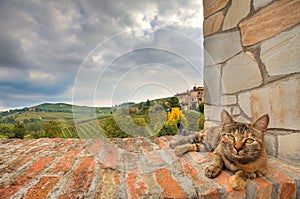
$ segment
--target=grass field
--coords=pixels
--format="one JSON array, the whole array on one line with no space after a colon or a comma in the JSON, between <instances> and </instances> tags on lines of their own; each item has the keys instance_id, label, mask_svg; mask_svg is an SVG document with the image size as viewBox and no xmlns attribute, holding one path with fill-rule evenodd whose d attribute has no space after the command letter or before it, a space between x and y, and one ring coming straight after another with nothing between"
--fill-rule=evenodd
<instances>
[{"instance_id":1,"label":"grass field","mask_svg":"<svg viewBox=\"0 0 300 199\"><path fill-rule=\"evenodd\" d=\"M26 112L22 113L18 113L13 115L16 117L16 121L23 121L27 119L28 120L32 119L36 119L44 121L52 120L65 121L71 121L75 118L73 117L75 116L76 119L84 120L88 120L94 118L94 116L92 115L83 115L77 114L77 115L73 115L73 113L57 112ZM106 114L100 114L95 117L97 117L101 118L102 117L107 117Z\"/></svg>"}]
</instances>

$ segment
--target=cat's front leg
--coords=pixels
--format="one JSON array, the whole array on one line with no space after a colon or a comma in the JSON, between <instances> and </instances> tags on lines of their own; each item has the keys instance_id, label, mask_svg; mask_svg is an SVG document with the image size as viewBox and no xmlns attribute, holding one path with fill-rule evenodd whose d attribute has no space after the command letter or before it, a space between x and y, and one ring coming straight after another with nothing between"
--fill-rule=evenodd
<instances>
[{"instance_id":1,"label":"cat's front leg","mask_svg":"<svg viewBox=\"0 0 300 199\"><path fill-rule=\"evenodd\" d=\"M224 165L224 163L221 156L218 154L214 154L214 156L212 164L210 166L206 167L205 171L205 175L209 178L214 178L219 175L219 174L222 170Z\"/></svg>"},{"instance_id":2,"label":"cat's front leg","mask_svg":"<svg viewBox=\"0 0 300 199\"><path fill-rule=\"evenodd\" d=\"M231 187L235 190L240 190L245 188L250 179L253 179L259 177L258 173L254 172L248 172L241 170L237 171L234 175L229 178L229 183Z\"/></svg>"},{"instance_id":3,"label":"cat's front leg","mask_svg":"<svg viewBox=\"0 0 300 199\"><path fill-rule=\"evenodd\" d=\"M201 147L201 145L197 144L187 144L183 145L175 147L175 154L178 156L180 156L187 152L192 151L200 151Z\"/></svg>"}]
</instances>

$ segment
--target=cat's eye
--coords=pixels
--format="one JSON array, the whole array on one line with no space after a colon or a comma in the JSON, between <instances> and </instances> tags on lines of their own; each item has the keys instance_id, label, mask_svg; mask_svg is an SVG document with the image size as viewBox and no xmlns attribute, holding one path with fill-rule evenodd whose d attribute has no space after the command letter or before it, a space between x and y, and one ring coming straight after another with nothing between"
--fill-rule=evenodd
<instances>
[{"instance_id":1,"label":"cat's eye","mask_svg":"<svg viewBox=\"0 0 300 199\"><path fill-rule=\"evenodd\" d=\"M230 140L234 140L236 138L231 134L227 134L227 136Z\"/></svg>"},{"instance_id":2,"label":"cat's eye","mask_svg":"<svg viewBox=\"0 0 300 199\"><path fill-rule=\"evenodd\" d=\"M255 141L251 138L249 138L245 140L245 143L247 144L251 144Z\"/></svg>"}]
</instances>

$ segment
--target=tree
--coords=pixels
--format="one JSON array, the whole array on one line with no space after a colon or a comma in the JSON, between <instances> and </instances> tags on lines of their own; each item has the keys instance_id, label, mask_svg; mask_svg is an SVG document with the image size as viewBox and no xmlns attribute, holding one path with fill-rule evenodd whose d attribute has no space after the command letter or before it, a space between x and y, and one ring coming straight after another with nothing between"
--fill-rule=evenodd
<instances>
[{"instance_id":1,"label":"tree","mask_svg":"<svg viewBox=\"0 0 300 199\"><path fill-rule=\"evenodd\" d=\"M109 117L104 120L103 119L100 123L101 128L105 131L106 136L110 138L122 138L131 137L128 134L119 128L118 124L117 124L112 115L109 116Z\"/></svg>"},{"instance_id":2,"label":"tree","mask_svg":"<svg viewBox=\"0 0 300 199\"><path fill-rule=\"evenodd\" d=\"M141 110L143 106L143 104L144 103L140 102L138 109Z\"/></svg>"},{"instance_id":3,"label":"tree","mask_svg":"<svg viewBox=\"0 0 300 199\"><path fill-rule=\"evenodd\" d=\"M180 107L179 101L177 97L174 97L170 98L169 102L170 102L171 107Z\"/></svg>"},{"instance_id":4,"label":"tree","mask_svg":"<svg viewBox=\"0 0 300 199\"><path fill-rule=\"evenodd\" d=\"M177 134L178 132L178 122L179 124L182 117L182 113L179 107L174 107L176 108L172 108L170 112L168 112L168 116L164 126L158 134L158 136L173 135Z\"/></svg>"},{"instance_id":5,"label":"tree","mask_svg":"<svg viewBox=\"0 0 300 199\"><path fill-rule=\"evenodd\" d=\"M45 133L46 131L46 136L50 138L52 138L63 137L62 133L62 129L59 121L49 121L45 123L44 122L43 126Z\"/></svg>"},{"instance_id":6,"label":"tree","mask_svg":"<svg viewBox=\"0 0 300 199\"><path fill-rule=\"evenodd\" d=\"M146 106L151 106L150 100L148 99L147 98Z\"/></svg>"},{"instance_id":7,"label":"tree","mask_svg":"<svg viewBox=\"0 0 300 199\"><path fill-rule=\"evenodd\" d=\"M18 138L23 139L25 135L25 128L23 123L19 122L14 124L14 130L13 128L14 133L13 138Z\"/></svg>"},{"instance_id":8,"label":"tree","mask_svg":"<svg viewBox=\"0 0 300 199\"><path fill-rule=\"evenodd\" d=\"M0 137L3 138L9 138L14 136L14 125L10 124L0 124Z\"/></svg>"},{"instance_id":9,"label":"tree","mask_svg":"<svg viewBox=\"0 0 300 199\"><path fill-rule=\"evenodd\" d=\"M202 103L199 103L199 111L202 113L204 113L204 102L200 102Z\"/></svg>"}]
</instances>

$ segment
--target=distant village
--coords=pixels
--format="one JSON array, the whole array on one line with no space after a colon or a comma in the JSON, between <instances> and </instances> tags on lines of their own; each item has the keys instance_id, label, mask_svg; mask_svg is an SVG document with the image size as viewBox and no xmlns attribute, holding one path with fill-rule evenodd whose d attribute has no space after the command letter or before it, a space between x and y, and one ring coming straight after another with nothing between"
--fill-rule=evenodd
<instances>
[{"instance_id":1,"label":"distant village","mask_svg":"<svg viewBox=\"0 0 300 199\"><path fill-rule=\"evenodd\" d=\"M204 87L198 87L194 86L193 89L185 91L185 92L178 93L175 95L178 99L182 110L198 110L200 102L204 102Z\"/></svg>"}]
</instances>

